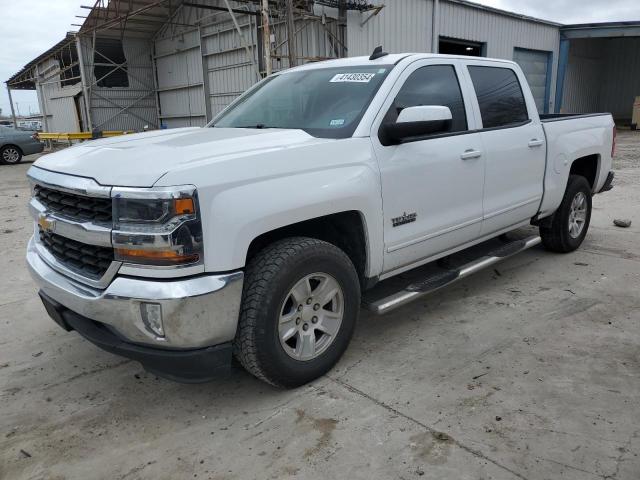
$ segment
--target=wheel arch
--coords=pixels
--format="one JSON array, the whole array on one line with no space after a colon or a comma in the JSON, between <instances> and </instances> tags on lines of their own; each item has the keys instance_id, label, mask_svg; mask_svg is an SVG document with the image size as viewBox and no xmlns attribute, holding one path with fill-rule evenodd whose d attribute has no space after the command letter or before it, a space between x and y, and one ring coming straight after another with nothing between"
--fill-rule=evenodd
<instances>
[{"instance_id":1,"label":"wheel arch","mask_svg":"<svg viewBox=\"0 0 640 480\"><path fill-rule=\"evenodd\" d=\"M21 156L24 156L24 152L22 148L18 145L13 143L6 143L1 146L0 147L0 151L1 151L8 147L12 147L16 148L19 152Z\"/></svg>"},{"instance_id":2,"label":"wheel arch","mask_svg":"<svg viewBox=\"0 0 640 480\"><path fill-rule=\"evenodd\" d=\"M370 255L368 254L369 242L365 216L363 212L355 210L348 210L293 223L265 232L252 239L247 250L245 263L249 262L256 254L270 244L285 238L300 236L312 238L328 242L345 252L354 265L362 286L366 285Z\"/></svg>"},{"instance_id":3,"label":"wheel arch","mask_svg":"<svg viewBox=\"0 0 640 480\"><path fill-rule=\"evenodd\" d=\"M580 175L587 179L590 185L592 192L595 191L597 180L599 176L601 161L601 156L596 153L577 158L572 162L567 180L567 185L571 175Z\"/></svg>"}]
</instances>

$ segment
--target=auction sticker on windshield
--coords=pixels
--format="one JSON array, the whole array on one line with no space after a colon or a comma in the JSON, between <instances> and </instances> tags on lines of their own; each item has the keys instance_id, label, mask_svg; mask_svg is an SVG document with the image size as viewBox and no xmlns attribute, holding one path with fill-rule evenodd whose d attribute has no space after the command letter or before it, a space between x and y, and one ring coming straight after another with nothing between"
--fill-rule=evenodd
<instances>
[{"instance_id":1,"label":"auction sticker on windshield","mask_svg":"<svg viewBox=\"0 0 640 480\"><path fill-rule=\"evenodd\" d=\"M364 83L368 83L375 75L375 73L343 73L341 74L336 74L330 81L331 83L344 82Z\"/></svg>"}]
</instances>

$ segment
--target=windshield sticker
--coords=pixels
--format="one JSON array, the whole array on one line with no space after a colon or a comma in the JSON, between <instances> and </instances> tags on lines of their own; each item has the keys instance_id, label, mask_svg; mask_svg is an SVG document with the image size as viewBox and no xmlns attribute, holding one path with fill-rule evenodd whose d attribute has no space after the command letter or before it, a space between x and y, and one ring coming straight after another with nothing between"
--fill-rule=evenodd
<instances>
[{"instance_id":1,"label":"windshield sticker","mask_svg":"<svg viewBox=\"0 0 640 480\"><path fill-rule=\"evenodd\" d=\"M357 83L368 83L375 75L375 73L343 73L341 74L336 74L330 81L330 83L346 82Z\"/></svg>"},{"instance_id":2,"label":"windshield sticker","mask_svg":"<svg viewBox=\"0 0 640 480\"><path fill-rule=\"evenodd\" d=\"M330 121L330 126L334 127L336 126L340 126L344 125L345 121L344 119L334 119Z\"/></svg>"}]
</instances>

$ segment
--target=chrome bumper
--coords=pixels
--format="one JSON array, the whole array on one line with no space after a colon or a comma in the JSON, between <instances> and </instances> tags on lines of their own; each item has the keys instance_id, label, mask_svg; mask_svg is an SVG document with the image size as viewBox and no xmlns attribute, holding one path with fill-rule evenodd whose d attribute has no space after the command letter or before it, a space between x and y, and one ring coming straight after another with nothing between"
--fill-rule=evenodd
<instances>
[{"instance_id":1,"label":"chrome bumper","mask_svg":"<svg viewBox=\"0 0 640 480\"><path fill-rule=\"evenodd\" d=\"M240 271L221 275L205 275L175 280L156 280L118 276L102 291L72 280L53 269L39 256L33 237L27 248L27 262L31 275L45 294L77 314L110 326L121 336L130 342L169 348L200 348L232 341L236 332L241 299L244 273ZM140 308L141 302L152 302L161 304L165 336L161 338L148 330L142 320Z\"/></svg>"}]
</instances>

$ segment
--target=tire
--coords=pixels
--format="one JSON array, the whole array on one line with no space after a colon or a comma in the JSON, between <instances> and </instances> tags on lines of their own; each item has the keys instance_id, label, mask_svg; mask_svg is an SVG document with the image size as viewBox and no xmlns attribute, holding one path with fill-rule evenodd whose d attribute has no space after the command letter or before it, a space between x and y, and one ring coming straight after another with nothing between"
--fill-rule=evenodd
<instances>
[{"instance_id":1,"label":"tire","mask_svg":"<svg viewBox=\"0 0 640 480\"><path fill-rule=\"evenodd\" d=\"M558 209L547 222L543 223L539 229L544 247L548 250L560 253L568 253L577 249L582 243L587 233L590 222L592 207L592 195L591 188L585 177L578 175L570 175L563 199ZM580 203L582 198L584 208L576 211L584 210L584 214L572 216L572 208ZM575 227L579 223L578 217L583 219L580 227Z\"/></svg>"},{"instance_id":2,"label":"tire","mask_svg":"<svg viewBox=\"0 0 640 480\"><path fill-rule=\"evenodd\" d=\"M19 147L12 145L4 145L0 150L0 164L7 165L19 164L22 159L22 152Z\"/></svg>"},{"instance_id":3,"label":"tire","mask_svg":"<svg viewBox=\"0 0 640 480\"><path fill-rule=\"evenodd\" d=\"M305 384L321 376L330 370L340 358L350 342L359 313L360 305L360 282L354 266L349 258L342 250L327 242L305 237L294 237L275 242L258 253L247 265L239 323L234 343L234 355L248 372L260 379L277 387L294 388ZM324 293L325 286L330 286L331 293L336 292L331 301L320 307L315 294ZM316 356L312 358L302 358L311 351L311 343ZM331 336L323 331L335 328L336 323L338 327ZM311 292L310 303L302 299ZM336 320L341 310L342 315L341 322ZM292 336L284 340L293 331Z\"/></svg>"}]
</instances>

